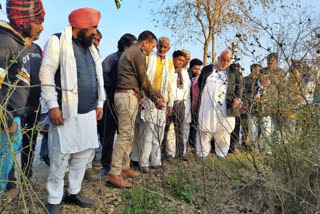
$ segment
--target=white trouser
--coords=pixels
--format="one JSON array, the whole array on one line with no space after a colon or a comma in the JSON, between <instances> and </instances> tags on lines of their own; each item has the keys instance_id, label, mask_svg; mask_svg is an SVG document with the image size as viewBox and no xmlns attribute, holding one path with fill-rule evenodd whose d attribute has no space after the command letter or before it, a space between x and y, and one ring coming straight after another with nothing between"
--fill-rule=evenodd
<instances>
[{"instance_id":1,"label":"white trouser","mask_svg":"<svg viewBox=\"0 0 320 214\"><path fill-rule=\"evenodd\" d=\"M255 143L255 152L259 152L259 145L260 141L259 137L267 137L271 135L272 131L272 118L269 116L261 118L253 117L255 116L250 116L249 119L249 139L251 143ZM270 153L270 148L266 141L264 141L264 145L263 146L266 153ZM260 130L260 134L259 132Z\"/></svg>"},{"instance_id":2,"label":"white trouser","mask_svg":"<svg viewBox=\"0 0 320 214\"><path fill-rule=\"evenodd\" d=\"M65 172L68 165L69 165L69 181L68 194L75 194L79 193L81 189L81 185L84 175L86 168L86 164L89 158L92 154L95 149L91 148L86 150L71 154L61 154L59 146L52 145L51 146L49 142L50 166L48 176L47 188L48 194L48 203L53 204L60 204L63 196L64 178Z\"/></svg>"},{"instance_id":3,"label":"white trouser","mask_svg":"<svg viewBox=\"0 0 320 214\"><path fill-rule=\"evenodd\" d=\"M190 129L190 123L184 123L184 154L186 153L188 144Z\"/></svg>"},{"instance_id":4,"label":"white trouser","mask_svg":"<svg viewBox=\"0 0 320 214\"><path fill-rule=\"evenodd\" d=\"M144 123L143 126L143 133L142 138L139 140L142 141L142 153L140 157L140 165L143 167L148 167L149 165L149 157L151 160L150 165L155 167L160 166L161 166L161 144L163 140L164 136L164 132L165 126L159 126L152 123Z\"/></svg>"},{"instance_id":5,"label":"white trouser","mask_svg":"<svg viewBox=\"0 0 320 214\"><path fill-rule=\"evenodd\" d=\"M95 149L93 149L92 153L91 153L87 163L86 165L86 169L91 168L92 168L92 163L94 159L95 155Z\"/></svg>"},{"instance_id":6,"label":"white trouser","mask_svg":"<svg viewBox=\"0 0 320 214\"><path fill-rule=\"evenodd\" d=\"M166 150L167 156L171 156L175 157L176 153L176 140L174 128L174 124L172 122L169 127L167 141L167 145ZM184 123L184 139L183 144L184 142L184 149L183 154L184 156L187 150L188 141L189 137L190 127L190 123Z\"/></svg>"},{"instance_id":7,"label":"white trouser","mask_svg":"<svg viewBox=\"0 0 320 214\"><path fill-rule=\"evenodd\" d=\"M210 153L211 149L211 140L214 139L215 145L215 152L218 157L220 157L224 158L227 154L229 150L230 144L230 133L226 131L218 131L211 134L207 132L205 132L199 131L201 132L197 132L196 143L196 147L197 153L200 157L201 158L205 158Z\"/></svg>"},{"instance_id":8,"label":"white trouser","mask_svg":"<svg viewBox=\"0 0 320 214\"><path fill-rule=\"evenodd\" d=\"M167 156L170 156L175 157L176 153L176 140L174 127L174 123L171 123L169 126L168 132L167 135L167 139L166 152Z\"/></svg>"}]
</instances>

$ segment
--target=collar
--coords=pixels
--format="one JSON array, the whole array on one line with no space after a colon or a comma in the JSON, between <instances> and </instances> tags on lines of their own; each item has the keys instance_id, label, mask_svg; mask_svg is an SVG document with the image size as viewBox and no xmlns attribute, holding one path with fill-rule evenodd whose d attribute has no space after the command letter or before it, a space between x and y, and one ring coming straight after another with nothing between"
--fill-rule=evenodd
<instances>
[{"instance_id":1,"label":"collar","mask_svg":"<svg viewBox=\"0 0 320 214\"><path fill-rule=\"evenodd\" d=\"M0 21L0 26L1 26L10 30L11 31L17 36L25 43L23 44L28 46L32 44L32 39L30 38L25 38L17 31L10 25L6 22L2 21Z\"/></svg>"}]
</instances>

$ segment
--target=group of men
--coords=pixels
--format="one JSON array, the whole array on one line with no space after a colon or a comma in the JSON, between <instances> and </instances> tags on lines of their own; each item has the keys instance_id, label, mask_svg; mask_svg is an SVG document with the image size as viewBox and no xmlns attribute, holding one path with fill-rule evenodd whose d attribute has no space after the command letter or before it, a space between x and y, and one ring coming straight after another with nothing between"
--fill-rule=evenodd
<instances>
[{"instance_id":1,"label":"group of men","mask_svg":"<svg viewBox=\"0 0 320 214\"><path fill-rule=\"evenodd\" d=\"M7 0L7 11L9 23L0 22L0 34L1 42L0 47L1 129L0 166L1 170L0 195L4 192L8 193L15 187L9 187L14 176L13 170L17 165L14 155L22 145L22 169L28 179L32 176L31 165L29 157L33 153L37 132L33 128L40 120L38 116L41 83L41 98L47 107L50 120L48 152L50 159L50 165L47 182L48 200L46 207L49 213L59 213L61 202L76 204L82 207L93 207L95 202L79 194L87 166L91 164L95 156L95 149L99 147L99 135L102 146L101 164L103 168L102 173L110 184L116 187L131 188L132 184L126 178L140 176L140 172L147 173L153 168L158 169L164 160L170 163L188 161L186 154L188 145L195 147L196 152L200 158L204 159L210 154L213 140L215 154L220 158L225 158L230 148L230 141L238 119L244 115L250 116L248 126L241 124L251 130L242 133L254 143L257 130L262 130L254 121L265 127L279 123L279 118L272 119L272 95L280 95L286 74L283 70L277 67L278 57L274 53L268 56L268 67L260 71L260 65L251 66L251 75L243 80L239 64L231 64L232 54L226 50L219 55L215 63L206 66L201 70L202 62L198 59L190 59L190 52L186 50L174 50L172 57L167 55L171 44L167 37L157 38L151 31L144 31L137 37L128 33L123 35L118 42L118 51L108 56L103 62L97 48L102 37L97 29L101 16L100 11L90 8L81 8L69 13L69 25L60 33L52 35L46 44L42 56L40 47L33 43L40 35L45 14L41 1ZM261 112L265 113L261 118L248 112L254 106L259 106ZM64 177L68 168L69 187L64 194ZM131 162L136 162L142 171L136 171L131 168ZM173 122L174 128L174 137L170 139L170 126ZM27 131L22 135L20 130L24 127Z\"/></svg>"}]
</instances>

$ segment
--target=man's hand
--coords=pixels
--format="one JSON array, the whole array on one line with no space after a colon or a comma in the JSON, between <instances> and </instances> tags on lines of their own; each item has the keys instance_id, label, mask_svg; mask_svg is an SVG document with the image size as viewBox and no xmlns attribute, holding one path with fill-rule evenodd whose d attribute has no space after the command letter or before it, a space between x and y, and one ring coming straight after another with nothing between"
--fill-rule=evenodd
<instances>
[{"instance_id":1,"label":"man's hand","mask_svg":"<svg viewBox=\"0 0 320 214\"><path fill-rule=\"evenodd\" d=\"M237 98L233 101L233 108L239 108L241 103L241 99Z\"/></svg>"},{"instance_id":2,"label":"man's hand","mask_svg":"<svg viewBox=\"0 0 320 214\"><path fill-rule=\"evenodd\" d=\"M103 115L103 108L99 107L97 107L96 110L96 120L98 121L102 119Z\"/></svg>"},{"instance_id":3,"label":"man's hand","mask_svg":"<svg viewBox=\"0 0 320 214\"><path fill-rule=\"evenodd\" d=\"M267 102L267 99L264 98L260 98L260 103L264 104L265 103Z\"/></svg>"},{"instance_id":4,"label":"man's hand","mask_svg":"<svg viewBox=\"0 0 320 214\"><path fill-rule=\"evenodd\" d=\"M58 126L60 125L64 125L64 121L62 116L62 112L60 108L58 107L54 108L53 108L49 110L49 116L50 120L53 124Z\"/></svg>"},{"instance_id":5,"label":"man's hand","mask_svg":"<svg viewBox=\"0 0 320 214\"><path fill-rule=\"evenodd\" d=\"M18 124L14 121L14 122L8 130L9 135L12 136L15 134L18 128Z\"/></svg>"},{"instance_id":6,"label":"man's hand","mask_svg":"<svg viewBox=\"0 0 320 214\"><path fill-rule=\"evenodd\" d=\"M172 111L173 111L172 107L167 107L166 114L167 117L170 117L172 115Z\"/></svg>"},{"instance_id":7,"label":"man's hand","mask_svg":"<svg viewBox=\"0 0 320 214\"><path fill-rule=\"evenodd\" d=\"M166 106L165 105L164 99L159 98L155 104L156 108L158 109L162 109Z\"/></svg>"}]
</instances>

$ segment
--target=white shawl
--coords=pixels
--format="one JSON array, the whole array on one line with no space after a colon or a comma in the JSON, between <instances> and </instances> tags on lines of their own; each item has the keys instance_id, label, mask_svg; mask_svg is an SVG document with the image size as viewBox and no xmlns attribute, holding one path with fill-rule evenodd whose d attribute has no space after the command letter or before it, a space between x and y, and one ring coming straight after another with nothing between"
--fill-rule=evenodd
<instances>
[{"instance_id":1,"label":"white shawl","mask_svg":"<svg viewBox=\"0 0 320 214\"><path fill-rule=\"evenodd\" d=\"M159 119L162 123L166 119L165 114L166 110L164 109L158 111L161 111L163 115L159 117L158 112L155 105L154 104L149 98L145 98L145 110L141 110L141 118L145 121L152 121L155 123L159 123ZM169 99L168 98L168 86L170 74L169 73L169 60L165 57L165 61L162 74L161 85L161 93L165 100ZM151 83L152 84L156 70L157 62L157 54L152 54L147 62L147 75Z\"/></svg>"},{"instance_id":2,"label":"white shawl","mask_svg":"<svg viewBox=\"0 0 320 214\"><path fill-rule=\"evenodd\" d=\"M43 85L55 85L54 78L57 69L60 64L62 94L62 113L64 119L75 117L78 113L78 97L77 74L76 61L73 50L72 41L72 27L68 25L61 34L60 40L55 36L51 37L46 45L43 59L40 71L40 80ZM100 56L94 45L90 45L89 49L95 63L97 80L98 99L97 103L97 107L103 107L103 103L105 99L104 83L103 81L102 64ZM42 86L42 96L47 102L50 109L58 106L57 99L57 94L55 88L51 86Z\"/></svg>"}]
</instances>

